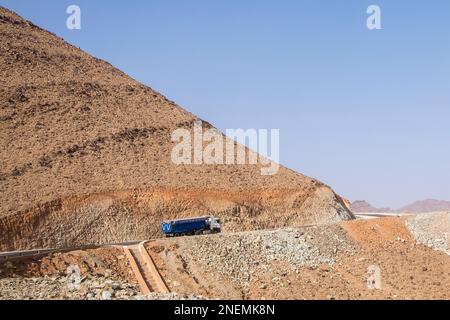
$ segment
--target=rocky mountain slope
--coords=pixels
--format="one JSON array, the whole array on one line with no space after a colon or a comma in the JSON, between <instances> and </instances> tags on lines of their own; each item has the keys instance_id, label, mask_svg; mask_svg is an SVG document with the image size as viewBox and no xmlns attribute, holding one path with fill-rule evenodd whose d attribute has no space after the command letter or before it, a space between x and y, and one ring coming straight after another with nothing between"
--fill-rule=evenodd
<instances>
[{"instance_id":1,"label":"rocky mountain slope","mask_svg":"<svg viewBox=\"0 0 450 320\"><path fill-rule=\"evenodd\" d=\"M106 62L93 57L4 8L0 8L0 238L0 250L24 249L143 239L159 236L159 224L162 219L203 214L215 214L223 218L225 231L301 225L351 219L352 215L339 196L328 187L320 182L282 167L276 175L261 176L260 165L174 165L170 156L174 144L171 140L171 133L178 128L190 129L198 118L150 88L132 79ZM205 129L211 126L204 122Z\"/></svg>"}]
</instances>

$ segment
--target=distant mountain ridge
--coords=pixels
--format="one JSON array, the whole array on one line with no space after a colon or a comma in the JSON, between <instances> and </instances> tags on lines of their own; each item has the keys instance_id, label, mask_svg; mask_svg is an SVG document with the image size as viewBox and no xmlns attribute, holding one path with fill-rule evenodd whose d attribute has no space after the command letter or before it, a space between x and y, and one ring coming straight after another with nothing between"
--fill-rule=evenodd
<instances>
[{"instance_id":1,"label":"distant mountain ridge","mask_svg":"<svg viewBox=\"0 0 450 320\"><path fill-rule=\"evenodd\" d=\"M392 209L388 208L378 208L374 207L369 203L366 201L362 200L358 200L353 202L350 206L351 210L354 212L365 212L384 213L388 213L392 212Z\"/></svg>"},{"instance_id":2,"label":"distant mountain ridge","mask_svg":"<svg viewBox=\"0 0 450 320\"><path fill-rule=\"evenodd\" d=\"M365 200L357 200L353 202L350 206L351 210L355 213L369 212L378 213L424 213L435 212L450 211L450 201L439 200L433 199L425 199L427 200L418 201L395 210L388 208L377 208L373 206Z\"/></svg>"},{"instance_id":3,"label":"distant mountain ridge","mask_svg":"<svg viewBox=\"0 0 450 320\"><path fill-rule=\"evenodd\" d=\"M403 207L397 210L397 212L408 213L422 213L431 212L450 211L450 201L446 201L433 199L428 199L426 200L418 201L411 204Z\"/></svg>"}]
</instances>

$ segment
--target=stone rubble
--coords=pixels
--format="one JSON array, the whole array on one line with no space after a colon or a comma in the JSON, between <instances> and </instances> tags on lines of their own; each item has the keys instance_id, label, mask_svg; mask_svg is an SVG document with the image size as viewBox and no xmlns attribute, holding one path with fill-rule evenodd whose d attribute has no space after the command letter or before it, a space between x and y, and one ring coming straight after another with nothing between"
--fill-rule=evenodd
<instances>
[{"instance_id":1,"label":"stone rubble","mask_svg":"<svg viewBox=\"0 0 450 320\"><path fill-rule=\"evenodd\" d=\"M52 277L44 276L46 277L32 278L17 277L0 279L0 300L194 300L205 299L201 296L193 295L185 295L174 293L163 294L157 293L151 293L148 295L142 295L138 286L122 281L114 281L105 277L97 277L89 276L82 280L78 288L75 289L70 287L67 277L63 276Z\"/></svg>"},{"instance_id":2,"label":"stone rubble","mask_svg":"<svg viewBox=\"0 0 450 320\"><path fill-rule=\"evenodd\" d=\"M309 227L305 228L292 228L263 232L259 231L230 234L224 234L213 237L194 237L183 240L185 246L190 252L182 257L187 261L192 257L196 257L196 262L207 268L213 273L218 273L224 275L231 275L235 282L247 286L254 274L271 270L272 264L277 262L287 264L290 268L289 272L296 272L302 267L310 267L314 268L324 264L331 266L335 264L338 252L345 252L351 255L354 250L354 245L347 237L340 227L331 225L326 228ZM280 270L280 276L285 276L287 271ZM279 278L274 277L274 281Z\"/></svg>"},{"instance_id":3,"label":"stone rubble","mask_svg":"<svg viewBox=\"0 0 450 320\"><path fill-rule=\"evenodd\" d=\"M450 213L432 213L428 214L421 214L406 218L406 225L416 241L431 248L442 251L450 255Z\"/></svg>"},{"instance_id":4,"label":"stone rubble","mask_svg":"<svg viewBox=\"0 0 450 320\"><path fill-rule=\"evenodd\" d=\"M45 299L68 300L99 300L122 299L130 299L137 298L139 294L139 289L136 285L129 284L124 281L114 281L106 277L89 276L82 279L78 286L73 284L67 276L50 276L28 278L24 277L16 277L0 279L0 300L14 300L18 299L25 300L40 300Z\"/></svg>"}]
</instances>

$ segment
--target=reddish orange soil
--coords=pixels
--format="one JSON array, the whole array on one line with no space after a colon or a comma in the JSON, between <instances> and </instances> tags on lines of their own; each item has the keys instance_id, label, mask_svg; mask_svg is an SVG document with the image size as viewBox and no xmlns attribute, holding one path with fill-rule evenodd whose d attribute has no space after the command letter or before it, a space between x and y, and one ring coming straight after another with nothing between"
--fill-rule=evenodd
<instances>
[{"instance_id":1,"label":"reddish orange soil","mask_svg":"<svg viewBox=\"0 0 450 320\"><path fill-rule=\"evenodd\" d=\"M132 283L136 283L127 260L122 249L116 248L100 248L98 249L78 250L65 253L58 253L52 254L39 258L25 258L11 261L0 264L0 278L17 277L34 277L57 276L65 275L68 267L74 265L79 267L82 276L87 274L97 276L111 276L124 279Z\"/></svg>"}]
</instances>

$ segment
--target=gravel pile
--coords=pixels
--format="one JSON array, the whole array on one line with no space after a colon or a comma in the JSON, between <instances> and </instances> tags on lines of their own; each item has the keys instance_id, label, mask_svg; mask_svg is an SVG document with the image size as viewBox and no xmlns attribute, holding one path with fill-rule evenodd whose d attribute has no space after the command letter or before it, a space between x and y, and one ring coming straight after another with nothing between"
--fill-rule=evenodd
<instances>
[{"instance_id":1,"label":"gravel pile","mask_svg":"<svg viewBox=\"0 0 450 320\"><path fill-rule=\"evenodd\" d=\"M80 285L74 285L70 278L65 276L53 277L27 278L22 277L6 278L0 279L0 300L48 300L46 299L83 300L140 299L140 291L137 286L121 281L114 281L105 277L89 277L82 279Z\"/></svg>"},{"instance_id":2,"label":"gravel pile","mask_svg":"<svg viewBox=\"0 0 450 320\"><path fill-rule=\"evenodd\" d=\"M416 240L418 242L433 248L433 249L440 250L450 255L450 213L445 213L421 214L406 218L406 224L409 230Z\"/></svg>"},{"instance_id":3,"label":"gravel pile","mask_svg":"<svg viewBox=\"0 0 450 320\"><path fill-rule=\"evenodd\" d=\"M195 261L212 272L230 276L238 283L244 286L248 285L253 275L266 271L271 272L273 263L279 262L288 265L287 269L281 272L297 272L302 267L316 267L323 264L332 265L336 262L336 255L341 251L351 254L355 250L354 246L340 226L332 225L324 227L292 228L272 231L260 231L231 234L224 234L212 237L196 237L185 239L179 244L185 246L190 252L183 257L188 263L191 257L195 257Z\"/></svg>"},{"instance_id":4,"label":"gravel pile","mask_svg":"<svg viewBox=\"0 0 450 320\"><path fill-rule=\"evenodd\" d=\"M82 281L79 288L72 288L70 280L66 277L53 277L31 278L16 277L0 279L0 300L79 300L198 300L205 299L201 296L190 294L190 295L174 293L151 293L148 295L142 295L138 287L122 281L113 281L107 278L87 278Z\"/></svg>"}]
</instances>

